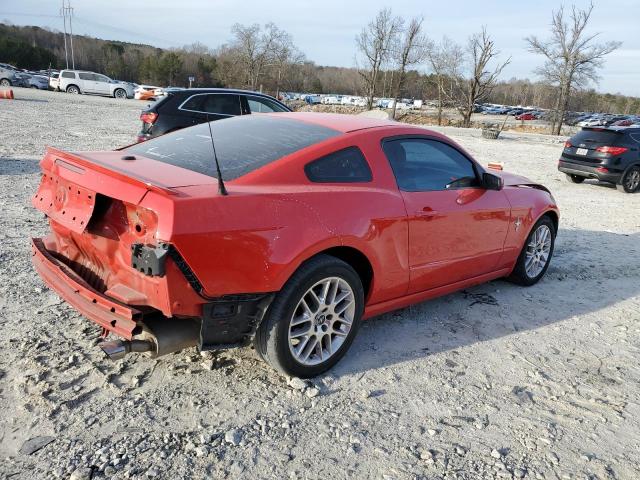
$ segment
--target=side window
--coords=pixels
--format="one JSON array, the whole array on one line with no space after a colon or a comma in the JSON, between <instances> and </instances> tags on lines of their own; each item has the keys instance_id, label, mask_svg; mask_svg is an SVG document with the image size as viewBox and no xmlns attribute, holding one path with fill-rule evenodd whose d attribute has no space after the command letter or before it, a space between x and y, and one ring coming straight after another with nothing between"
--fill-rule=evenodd
<instances>
[{"instance_id":1,"label":"side window","mask_svg":"<svg viewBox=\"0 0 640 480\"><path fill-rule=\"evenodd\" d=\"M107 77L103 75L95 74L94 76L96 81L101 82L108 83L110 79Z\"/></svg>"},{"instance_id":2,"label":"side window","mask_svg":"<svg viewBox=\"0 0 640 480\"><path fill-rule=\"evenodd\" d=\"M261 113L282 112L286 111L283 107L276 103L268 99L258 97L248 96L247 95L247 99L251 113Z\"/></svg>"},{"instance_id":3,"label":"side window","mask_svg":"<svg viewBox=\"0 0 640 480\"><path fill-rule=\"evenodd\" d=\"M305 172L310 181L318 183L353 183L368 182L372 180L372 174L366 159L358 147L349 147L325 156L310 163L305 166Z\"/></svg>"},{"instance_id":4,"label":"side window","mask_svg":"<svg viewBox=\"0 0 640 480\"><path fill-rule=\"evenodd\" d=\"M384 141L383 149L390 163L400 189L406 191L438 191L450 189L480 186L479 185L475 169L471 161L456 149L444 143L435 140L409 138Z\"/></svg>"},{"instance_id":5,"label":"side window","mask_svg":"<svg viewBox=\"0 0 640 480\"><path fill-rule=\"evenodd\" d=\"M241 109L240 98L238 95L222 94L211 94L202 96L204 99L201 111L208 113L236 116L241 114Z\"/></svg>"},{"instance_id":6,"label":"side window","mask_svg":"<svg viewBox=\"0 0 640 480\"><path fill-rule=\"evenodd\" d=\"M95 75L90 73L80 72L78 75L81 80L95 81Z\"/></svg>"},{"instance_id":7,"label":"side window","mask_svg":"<svg viewBox=\"0 0 640 480\"><path fill-rule=\"evenodd\" d=\"M63 72L61 76L63 77L61 78L75 79L75 73L73 72Z\"/></svg>"},{"instance_id":8,"label":"side window","mask_svg":"<svg viewBox=\"0 0 640 480\"><path fill-rule=\"evenodd\" d=\"M188 99L185 103L180 106L180 110L202 111L202 104L204 99L204 95L194 95Z\"/></svg>"}]
</instances>

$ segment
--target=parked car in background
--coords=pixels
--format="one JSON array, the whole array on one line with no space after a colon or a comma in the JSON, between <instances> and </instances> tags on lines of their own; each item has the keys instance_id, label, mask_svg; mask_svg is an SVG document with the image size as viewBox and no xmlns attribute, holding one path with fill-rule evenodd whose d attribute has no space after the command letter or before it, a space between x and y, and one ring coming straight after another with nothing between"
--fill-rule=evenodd
<instances>
[{"instance_id":1,"label":"parked car in background","mask_svg":"<svg viewBox=\"0 0 640 480\"><path fill-rule=\"evenodd\" d=\"M58 72L54 72L50 74L49 79L49 87L54 91L59 91L60 78L59 80L60 73Z\"/></svg>"},{"instance_id":2,"label":"parked car in background","mask_svg":"<svg viewBox=\"0 0 640 480\"><path fill-rule=\"evenodd\" d=\"M49 79L47 76L39 75L33 75L29 77L28 82L30 88L35 88L45 90L49 90Z\"/></svg>"},{"instance_id":3,"label":"parked car in background","mask_svg":"<svg viewBox=\"0 0 640 480\"><path fill-rule=\"evenodd\" d=\"M75 94L90 94L108 96L121 99L133 98L134 94L134 88L131 83L114 80L104 75L93 72L74 70L61 70L59 78L59 89L65 92Z\"/></svg>"},{"instance_id":4,"label":"parked car in background","mask_svg":"<svg viewBox=\"0 0 640 480\"><path fill-rule=\"evenodd\" d=\"M13 69L5 67L4 65L0 64L0 86L5 87L9 87L13 85L15 81L15 72Z\"/></svg>"},{"instance_id":5,"label":"parked car in background","mask_svg":"<svg viewBox=\"0 0 640 480\"><path fill-rule=\"evenodd\" d=\"M638 153L640 146L640 128L626 127L610 127L606 128L584 128L566 142L558 166L558 170L565 173L569 181L573 183L582 183L585 179L590 178L605 182L616 184L618 189L627 193L634 193L640 191L640 157Z\"/></svg>"},{"instance_id":6,"label":"parked car in background","mask_svg":"<svg viewBox=\"0 0 640 480\"><path fill-rule=\"evenodd\" d=\"M146 85L138 85L134 90L134 98L138 100L151 100L155 99L155 91L161 87Z\"/></svg>"},{"instance_id":7,"label":"parked car in background","mask_svg":"<svg viewBox=\"0 0 640 480\"><path fill-rule=\"evenodd\" d=\"M345 355L356 336L361 320L502 277L527 287L542 279L551 261L558 224L558 208L547 188L520 176L485 169L455 142L439 133L404 124L360 116L320 114L307 112L241 116L215 123L212 133L221 172L217 174L212 152L209 125L198 125L113 152L65 152L49 148L41 163L43 175L32 205L47 216L51 231L43 238L32 238L32 262L45 283L86 317L121 339L103 342L101 348L114 360L134 351L159 356L190 347L206 350L254 344L258 354L277 370L290 376L311 377L327 371ZM224 178L226 196L218 190Z\"/></svg>"},{"instance_id":8,"label":"parked car in background","mask_svg":"<svg viewBox=\"0 0 640 480\"><path fill-rule=\"evenodd\" d=\"M137 137L138 142L145 141L151 138L173 131L205 122L254 113L291 112L290 108L273 97L256 92L216 88L210 89L198 88L177 90L167 92L165 96L159 98L153 105L149 105L141 114L142 128Z\"/></svg>"},{"instance_id":9,"label":"parked car in background","mask_svg":"<svg viewBox=\"0 0 640 480\"><path fill-rule=\"evenodd\" d=\"M515 116L515 119L518 120L533 120L537 119L536 115L535 114L530 112L526 112Z\"/></svg>"}]
</instances>

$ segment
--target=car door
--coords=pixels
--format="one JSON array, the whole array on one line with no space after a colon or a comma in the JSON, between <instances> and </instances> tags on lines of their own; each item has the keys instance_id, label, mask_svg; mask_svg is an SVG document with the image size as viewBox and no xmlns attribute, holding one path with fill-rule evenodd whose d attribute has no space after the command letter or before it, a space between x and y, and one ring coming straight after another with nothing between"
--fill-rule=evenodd
<instances>
[{"instance_id":1,"label":"car door","mask_svg":"<svg viewBox=\"0 0 640 480\"><path fill-rule=\"evenodd\" d=\"M98 74L94 74L94 83L95 93L103 95L111 96L110 87L110 79L103 75Z\"/></svg>"},{"instance_id":2,"label":"car door","mask_svg":"<svg viewBox=\"0 0 640 480\"><path fill-rule=\"evenodd\" d=\"M480 167L454 146L438 139L425 137L403 137L387 139L383 142L383 148L392 168L406 206L409 230L409 255L410 277L409 293L415 293L450 284L495 271L502 255L510 219L510 206L504 192L481 188Z\"/></svg>"},{"instance_id":3,"label":"car door","mask_svg":"<svg viewBox=\"0 0 640 480\"><path fill-rule=\"evenodd\" d=\"M95 79L95 75L91 73L85 72L78 72L79 83L79 87L82 93L92 93L90 94L96 93Z\"/></svg>"}]
</instances>

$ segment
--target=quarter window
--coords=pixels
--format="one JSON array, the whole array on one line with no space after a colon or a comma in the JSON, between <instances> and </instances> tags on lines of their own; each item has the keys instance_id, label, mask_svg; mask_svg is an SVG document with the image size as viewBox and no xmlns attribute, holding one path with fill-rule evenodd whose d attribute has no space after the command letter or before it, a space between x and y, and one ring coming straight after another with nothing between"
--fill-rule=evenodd
<instances>
[{"instance_id":1,"label":"quarter window","mask_svg":"<svg viewBox=\"0 0 640 480\"><path fill-rule=\"evenodd\" d=\"M479 186L475 169L471 161L456 149L445 143L435 140L408 138L384 141L383 149L392 167L399 188L404 191L436 191Z\"/></svg>"},{"instance_id":2,"label":"quarter window","mask_svg":"<svg viewBox=\"0 0 640 480\"><path fill-rule=\"evenodd\" d=\"M66 78L75 79L75 73L73 72L63 72L61 75L62 78Z\"/></svg>"},{"instance_id":3,"label":"quarter window","mask_svg":"<svg viewBox=\"0 0 640 480\"><path fill-rule=\"evenodd\" d=\"M325 156L310 163L305 166L305 172L307 176L312 182L321 183L351 183L368 182L372 180L372 175L368 163L359 148L355 147L350 147Z\"/></svg>"},{"instance_id":4,"label":"quarter window","mask_svg":"<svg viewBox=\"0 0 640 480\"><path fill-rule=\"evenodd\" d=\"M259 97L247 96L247 99L251 113L261 113L282 112L287 111L283 107L276 103L268 99L261 98Z\"/></svg>"}]
</instances>

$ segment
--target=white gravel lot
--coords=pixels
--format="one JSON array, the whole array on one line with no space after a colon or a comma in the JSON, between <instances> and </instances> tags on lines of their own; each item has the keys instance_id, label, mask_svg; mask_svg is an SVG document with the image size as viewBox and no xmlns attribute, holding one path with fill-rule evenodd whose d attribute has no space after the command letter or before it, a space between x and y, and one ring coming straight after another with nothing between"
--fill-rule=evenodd
<instances>
[{"instance_id":1,"label":"white gravel lot","mask_svg":"<svg viewBox=\"0 0 640 480\"><path fill-rule=\"evenodd\" d=\"M330 373L307 383L288 382L258 360L249 349L202 356L193 350L154 360L139 355L111 364L95 346L99 330L46 289L30 266L29 237L45 234L46 222L28 203L39 182L37 163L47 144L70 150L111 149L132 142L139 128L140 102L15 89L16 100L0 100L0 214L0 479L113 479L282 478L434 479L439 478L640 479L640 195L628 195L592 182L570 185L555 168L564 138L508 134L496 141L481 139L478 130L442 129L482 161L503 161L507 169L548 185L559 203L562 215L555 256L545 279L532 288L524 288L498 281L366 321L349 353Z\"/></svg>"}]
</instances>

